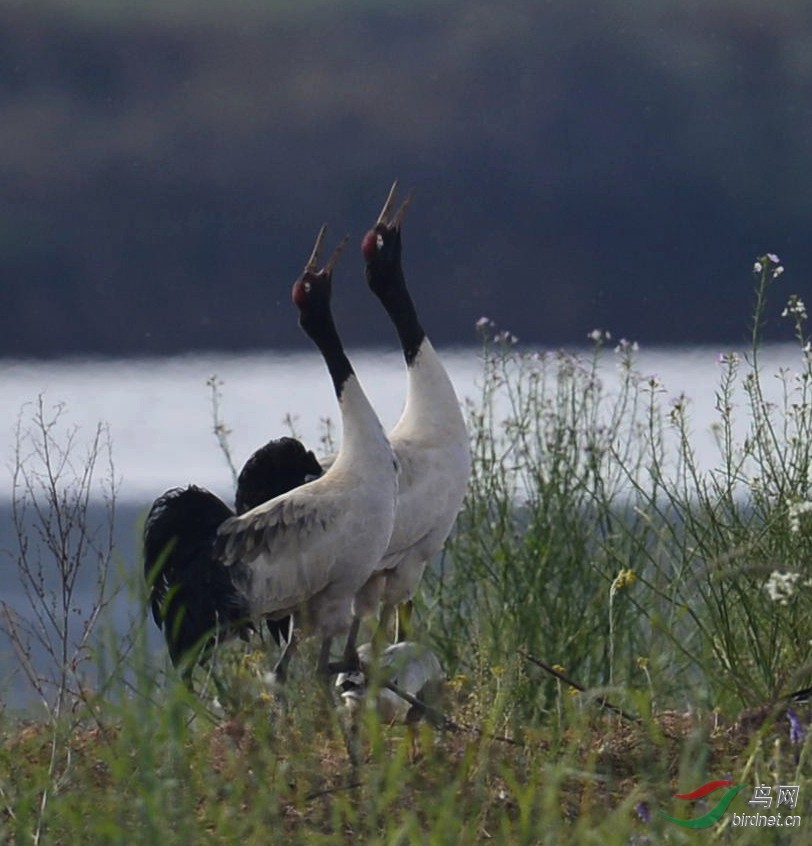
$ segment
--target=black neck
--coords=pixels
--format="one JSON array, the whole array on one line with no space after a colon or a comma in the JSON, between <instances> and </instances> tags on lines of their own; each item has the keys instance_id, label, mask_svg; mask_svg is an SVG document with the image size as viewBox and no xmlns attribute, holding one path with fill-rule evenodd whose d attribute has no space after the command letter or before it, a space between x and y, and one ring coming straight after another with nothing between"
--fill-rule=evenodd
<instances>
[{"instance_id":1,"label":"black neck","mask_svg":"<svg viewBox=\"0 0 812 846\"><path fill-rule=\"evenodd\" d=\"M315 315L301 315L300 320L300 325L305 332L314 342L322 354L333 382L336 395L340 398L344 385L354 372L350 362L345 353L331 314L329 311Z\"/></svg>"},{"instance_id":2,"label":"black neck","mask_svg":"<svg viewBox=\"0 0 812 846\"><path fill-rule=\"evenodd\" d=\"M415 307L407 288L402 271L398 271L396 283L381 289L371 281L370 286L379 298L396 328L403 351L407 367L412 365L426 336L425 332L419 321Z\"/></svg>"}]
</instances>

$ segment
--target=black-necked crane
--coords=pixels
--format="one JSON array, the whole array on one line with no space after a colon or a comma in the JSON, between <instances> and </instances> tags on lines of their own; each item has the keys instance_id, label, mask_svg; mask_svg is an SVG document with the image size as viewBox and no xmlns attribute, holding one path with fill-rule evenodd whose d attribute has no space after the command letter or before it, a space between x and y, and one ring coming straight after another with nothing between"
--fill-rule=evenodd
<instances>
[{"instance_id":1,"label":"black-necked crane","mask_svg":"<svg viewBox=\"0 0 812 846\"><path fill-rule=\"evenodd\" d=\"M168 490L153 502L145 522L143 537L144 570L153 619L163 632L171 660L189 685L195 664L204 661L215 644L246 633L249 627L249 611L242 594L234 585L234 572L220 563L213 552L218 527L235 513L218 497L206 489L192 485ZM251 456L239 474L235 502L238 514L307 482L321 474L321 468L314 455L295 439L284 437L265 444ZM277 642L286 631L280 621L281 631L269 620L269 627Z\"/></svg>"},{"instance_id":2,"label":"black-necked crane","mask_svg":"<svg viewBox=\"0 0 812 846\"><path fill-rule=\"evenodd\" d=\"M426 335L407 287L401 261L402 246L401 227L411 194L392 215L396 183L392 187L375 225L361 240L368 286L381 302L396 329L405 359L407 375L406 401L400 418L388 435L401 467L398 502L395 523L387 550L359 596L359 613L366 615L376 612L378 601L382 602L381 626L385 626L401 604L409 603L417 590L428 562L442 547L452 528L463 502L471 467L468 434L454 388L440 358ZM402 624L398 613L394 640L400 639Z\"/></svg>"},{"instance_id":3,"label":"black-necked crane","mask_svg":"<svg viewBox=\"0 0 812 846\"><path fill-rule=\"evenodd\" d=\"M425 717L434 722L444 719L441 710L446 678L439 660L431 650L416 642L402 641L391 645L376 657L372 643L366 643L358 647L359 670L338 673L335 685L347 709L352 713L357 712L365 703L370 681L376 689L375 707L382 722L389 723L414 723Z\"/></svg>"},{"instance_id":4,"label":"black-necked crane","mask_svg":"<svg viewBox=\"0 0 812 846\"><path fill-rule=\"evenodd\" d=\"M436 655L427 648L415 642L403 641L392 645L377 655L378 648L371 643L364 644L358 648L359 669L338 674L335 683L344 710L349 720L346 737L348 755L354 768L361 763L360 734L360 718L365 708L373 708L381 721L387 724L401 723L406 725L409 733L412 757L417 753L415 725L424 718L437 728L448 724L443 712L445 685L445 674Z\"/></svg>"},{"instance_id":5,"label":"black-necked crane","mask_svg":"<svg viewBox=\"0 0 812 846\"><path fill-rule=\"evenodd\" d=\"M365 584L387 549L393 526L398 485L398 463L379 420L367 398L343 348L331 311L332 271L344 241L321 270L316 267L324 235L323 227L303 274L293 285L292 298L300 313L299 325L318 347L326 363L338 401L342 423L342 444L332 464L319 478L225 522L219 527L217 549L224 564L234 569L253 619L293 617L297 631L317 634L321 639L317 670L323 678L328 674L331 639L347 634L344 661L354 661L357 626L353 611L354 594ZM297 639L291 637L275 669L276 679L283 680Z\"/></svg>"}]
</instances>

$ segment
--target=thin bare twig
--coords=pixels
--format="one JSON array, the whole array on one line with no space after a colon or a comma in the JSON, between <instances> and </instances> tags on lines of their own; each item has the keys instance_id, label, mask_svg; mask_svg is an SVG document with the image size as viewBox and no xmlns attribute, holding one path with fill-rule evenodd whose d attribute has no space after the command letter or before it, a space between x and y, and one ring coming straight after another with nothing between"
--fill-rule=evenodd
<instances>
[{"instance_id":1,"label":"thin bare twig","mask_svg":"<svg viewBox=\"0 0 812 846\"><path fill-rule=\"evenodd\" d=\"M361 781L354 781L347 784L339 785L330 788L326 788L309 793L304 796L304 801L308 802L324 796L331 795L341 792L359 788L363 785Z\"/></svg>"},{"instance_id":2,"label":"thin bare twig","mask_svg":"<svg viewBox=\"0 0 812 846\"><path fill-rule=\"evenodd\" d=\"M536 657L531 655L523 650L519 650L519 654L527 660L533 663L574 689L585 693L589 691L586 688ZM633 723L640 723L640 719L636 716L629 713L609 702L606 698L601 696L597 700L600 707L617 714L622 718Z\"/></svg>"},{"instance_id":3,"label":"thin bare twig","mask_svg":"<svg viewBox=\"0 0 812 846\"><path fill-rule=\"evenodd\" d=\"M12 558L27 606L24 613L6 603L0 603L0 626L11 643L23 673L45 707L51 732L47 783L42 790L31 840L39 844L46 827L50 797L60 790L72 768L71 726L63 717L77 718L68 706L70 697L75 703L88 701L80 670L89 657L90 643L102 613L117 595L108 591L108 580L114 547L113 534L116 490L109 431L99 423L82 455L77 455L78 428L59 431L64 405L46 406L43 396L38 397L29 420L18 415L12 482L12 523L18 546ZM99 459L107 455L107 475L101 486L106 513L105 525L93 528L91 520ZM95 587L88 608L80 608L81 573L95 572ZM83 614L80 629L74 619L77 614Z\"/></svg>"},{"instance_id":4,"label":"thin bare twig","mask_svg":"<svg viewBox=\"0 0 812 846\"><path fill-rule=\"evenodd\" d=\"M221 417L222 394L220 390L224 383L217 375L213 374L206 383L210 389L213 430L218 446L226 461L230 471L235 489L237 488L238 472L231 451L229 440L232 431Z\"/></svg>"},{"instance_id":5,"label":"thin bare twig","mask_svg":"<svg viewBox=\"0 0 812 846\"><path fill-rule=\"evenodd\" d=\"M457 733L474 734L483 738L521 747L525 744L513 738L490 733L476 727L465 726L456 722L437 709L423 702L407 692L401 689L392 682L387 682L383 685L412 706L416 708L434 725L441 729Z\"/></svg>"}]
</instances>

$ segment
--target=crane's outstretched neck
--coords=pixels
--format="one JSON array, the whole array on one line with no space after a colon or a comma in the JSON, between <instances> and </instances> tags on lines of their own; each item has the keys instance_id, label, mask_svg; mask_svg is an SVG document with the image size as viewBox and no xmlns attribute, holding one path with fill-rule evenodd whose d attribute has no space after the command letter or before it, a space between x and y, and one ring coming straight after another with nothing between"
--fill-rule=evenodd
<instances>
[{"instance_id":1,"label":"crane's outstretched neck","mask_svg":"<svg viewBox=\"0 0 812 846\"><path fill-rule=\"evenodd\" d=\"M379 298L396 329L407 366L412 366L426 338L426 334L420 322L411 296L407 288L403 272L399 267L391 272L393 278L385 286L369 280L371 273L368 268L368 282Z\"/></svg>"},{"instance_id":2,"label":"crane's outstretched neck","mask_svg":"<svg viewBox=\"0 0 812 846\"><path fill-rule=\"evenodd\" d=\"M300 312L299 325L318 347L329 371L340 406L343 424L342 445L334 465L362 467L366 462L363 456L391 455L391 448L378 418L361 387L345 351L333 319L331 307L331 275L336 253L322 270L317 270L313 256L304 273L293 286L292 298ZM316 256L323 237L321 232L313 255ZM369 464L376 467L374 459Z\"/></svg>"},{"instance_id":3,"label":"crane's outstretched neck","mask_svg":"<svg viewBox=\"0 0 812 846\"><path fill-rule=\"evenodd\" d=\"M332 380L337 397L341 399L344 388L349 379L355 375L351 364L345 352L333 320L328 303L326 311L322 308L314 309L314 312L303 312L300 318L300 325L320 350Z\"/></svg>"}]
</instances>

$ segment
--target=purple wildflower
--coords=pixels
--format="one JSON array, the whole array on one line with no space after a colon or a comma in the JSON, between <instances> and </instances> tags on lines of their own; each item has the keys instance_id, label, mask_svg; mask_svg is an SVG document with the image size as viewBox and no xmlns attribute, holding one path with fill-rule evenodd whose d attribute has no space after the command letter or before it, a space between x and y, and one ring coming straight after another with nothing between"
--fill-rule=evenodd
<instances>
[{"instance_id":1,"label":"purple wildflower","mask_svg":"<svg viewBox=\"0 0 812 846\"><path fill-rule=\"evenodd\" d=\"M800 745L803 741L806 734L806 730L797 714L791 709L787 709L787 717L790 723L790 742L794 745Z\"/></svg>"}]
</instances>

